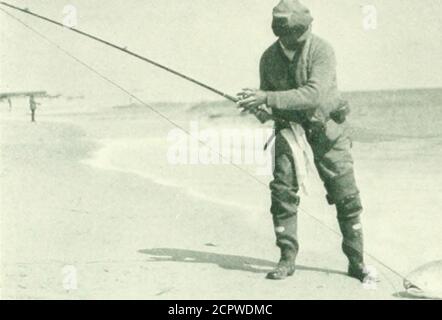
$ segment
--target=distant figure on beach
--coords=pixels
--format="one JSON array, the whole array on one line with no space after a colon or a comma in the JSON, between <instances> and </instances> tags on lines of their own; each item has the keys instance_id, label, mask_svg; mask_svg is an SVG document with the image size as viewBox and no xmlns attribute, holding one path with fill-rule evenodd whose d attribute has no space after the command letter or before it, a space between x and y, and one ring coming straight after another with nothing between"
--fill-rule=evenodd
<instances>
[{"instance_id":1,"label":"distant figure on beach","mask_svg":"<svg viewBox=\"0 0 442 320\"><path fill-rule=\"evenodd\" d=\"M13 111L12 110L12 103L11 98L6 99L8 100L9 112Z\"/></svg>"},{"instance_id":2,"label":"distant figure on beach","mask_svg":"<svg viewBox=\"0 0 442 320\"><path fill-rule=\"evenodd\" d=\"M34 122L35 122L35 114L37 107L37 105L41 105L40 104L36 102L34 96L30 96L29 103L30 103L31 117L31 121Z\"/></svg>"},{"instance_id":3,"label":"distant figure on beach","mask_svg":"<svg viewBox=\"0 0 442 320\"><path fill-rule=\"evenodd\" d=\"M261 120L274 119L276 136L274 147L274 179L270 184L272 204L271 209L277 245L281 253L280 260L276 268L267 275L267 279L280 280L293 275L295 271L295 262L299 249L297 233L297 217L300 200L298 193L302 183L302 162L305 149L300 151L305 146L313 151L314 162L327 192L327 200L330 205L336 206L339 225L343 237L342 248L349 261L348 275L365 283L375 281L375 276L364 263L362 226L360 216L363 209L354 173L351 151L352 144L344 123L348 111L346 102L341 99L337 88L335 55L332 46L311 32L313 19L309 10L297 0L282 0L273 10L272 29L278 40L265 51L260 62L261 89L245 89L238 94L240 107L247 110ZM304 138L306 143L299 143Z\"/></svg>"}]
</instances>

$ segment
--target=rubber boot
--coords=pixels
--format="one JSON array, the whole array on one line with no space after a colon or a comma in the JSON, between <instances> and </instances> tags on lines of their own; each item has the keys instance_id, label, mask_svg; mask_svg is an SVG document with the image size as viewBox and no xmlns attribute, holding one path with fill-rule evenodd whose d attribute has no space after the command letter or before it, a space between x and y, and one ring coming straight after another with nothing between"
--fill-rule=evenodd
<instances>
[{"instance_id":1,"label":"rubber boot","mask_svg":"<svg viewBox=\"0 0 442 320\"><path fill-rule=\"evenodd\" d=\"M295 262L297 253L295 249L291 247L282 247L281 250L281 257L279 262L275 269L267 274L267 279L274 280L283 280L291 276L295 273Z\"/></svg>"},{"instance_id":2,"label":"rubber boot","mask_svg":"<svg viewBox=\"0 0 442 320\"><path fill-rule=\"evenodd\" d=\"M363 253L363 239L362 226L359 217L339 222L340 227L343 237L342 245L342 249L344 253L347 257L349 262L348 272L349 276L356 278L362 281L364 276L364 272L363 271L365 266L364 262Z\"/></svg>"},{"instance_id":3,"label":"rubber boot","mask_svg":"<svg viewBox=\"0 0 442 320\"><path fill-rule=\"evenodd\" d=\"M347 257L349 262L348 275L357 279L362 282L368 277L368 272L364 262L364 250L363 233L360 215L361 215L362 209L360 202L359 196L354 196L346 199L337 205L339 226L343 237L342 246L342 250Z\"/></svg>"}]
</instances>

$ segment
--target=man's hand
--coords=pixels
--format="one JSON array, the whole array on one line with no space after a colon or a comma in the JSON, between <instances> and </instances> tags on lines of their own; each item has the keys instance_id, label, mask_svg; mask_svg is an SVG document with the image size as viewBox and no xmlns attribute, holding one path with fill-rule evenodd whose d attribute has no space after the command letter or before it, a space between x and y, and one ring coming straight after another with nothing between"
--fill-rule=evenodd
<instances>
[{"instance_id":1,"label":"man's hand","mask_svg":"<svg viewBox=\"0 0 442 320\"><path fill-rule=\"evenodd\" d=\"M273 119L272 111L271 108L270 108L265 105L261 105L261 106L254 108L247 109L243 109L242 113L248 113L252 114L263 124Z\"/></svg>"},{"instance_id":2,"label":"man's hand","mask_svg":"<svg viewBox=\"0 0 442 320\"><path fill-rule=\"evenodd\" d=\"M248 110L252 111L263 105L267 104L267 93L264 91L253 89L245 88L247 89L244 89L237 95L239 99L238 104L239 108L243 108L244 110Z\"/></svg>"}]
</instances>

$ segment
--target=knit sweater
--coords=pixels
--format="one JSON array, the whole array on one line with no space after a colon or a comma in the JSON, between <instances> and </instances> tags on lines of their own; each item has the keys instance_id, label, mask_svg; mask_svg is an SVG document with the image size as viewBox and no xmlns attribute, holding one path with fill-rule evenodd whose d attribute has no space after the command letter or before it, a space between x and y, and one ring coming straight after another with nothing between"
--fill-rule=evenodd
<instances>
[{"instance_id":1,"label":"knit sweater","mask_svg":"<svg viewBox=\"0 0 442 320\"><path fill-rule=\"evenodd\" d=\"M292 62L285 56L280 45L276 42L266 50L261 59L260 66L261 89L268 92L268 100L267 105L271 108L275 116L293 122L316 121L327 122L330 118L330 112L338 109L341 101L337 87L335 54L333 49L327 42L315 35L310 34L305 42L298 50L297 54Z\"/></svg>"}]
</instances>

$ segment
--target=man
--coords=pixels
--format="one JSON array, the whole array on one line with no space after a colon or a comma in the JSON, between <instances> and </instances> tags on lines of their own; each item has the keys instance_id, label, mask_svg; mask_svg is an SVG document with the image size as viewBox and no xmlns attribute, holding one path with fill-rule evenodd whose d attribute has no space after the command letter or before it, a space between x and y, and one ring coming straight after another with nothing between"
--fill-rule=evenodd
<instances>
[{"instance_id":1,"label":"man","mask_svg":"<svg viewBox=\"0 0 442 320\"><path fill-rule=\"evenodd\" d=\"M34 96L30 96L29 101L31 113L31 121L34 122L35 122L35 112L37 108L37 104L38 105L40 104L36 102L34 98Z\"/></svg>"},{"instance_id":2,"label":"man","mask_svg":"<svg viewBox=\"0 0 442 320\"><path fill-rule=\"evenodd\" d=\"M360 217L362 207L358 189L355 181L351 151L351 141L345 129L346 104L340 97L337 89L335 56L332 47L325 41L311 33L312 18L309 11L297 0L283 0L274 8L272 27L274 34L280 39L265 51L261 59L260 66L261 90L245 89L239 94L239 106L256 115L263 122L272 118L275 122L275 155L274 178L270 185L272 200L271 212L273 216L277 245L281 251L281 258L276 268L266 276L270 279L279 280L295 274L295 261L299 248L297 236L297 215L300 199L298 195L299 185L293 153L293 146L288 138L293 132L294 125L302 127L309 145L313 152L315 165L325 186L328 202L337 207L337 216L343 237L342 248L349 261L348 274L364 282L370 274L364 264L362 227Z\"/></svg>"}]
</instances>

